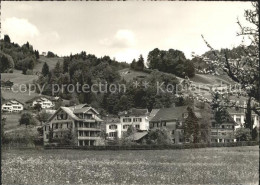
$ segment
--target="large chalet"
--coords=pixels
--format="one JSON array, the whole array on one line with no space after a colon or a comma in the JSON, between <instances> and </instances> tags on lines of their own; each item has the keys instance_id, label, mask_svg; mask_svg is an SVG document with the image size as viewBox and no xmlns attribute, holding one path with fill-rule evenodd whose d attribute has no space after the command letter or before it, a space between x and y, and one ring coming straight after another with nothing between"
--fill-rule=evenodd
<instances>
[{"instance_id":1,"label":"large chalet","mask_svg":"<svg viewBox=\"0 0 260 185\"><path fill-rule=\"evenodd\" d=\"M74 138L74 146L90 146L97 145L100 138L101 124L104 121L98 117L99 113L93 108L87 104L81 104L76 106L66 107L61 107L52 115L47 123L43 126L44 138L44 144L50 144L50 137L55 138L62 138L64 132L70 130Z\"/></svg>"}]
</instances>

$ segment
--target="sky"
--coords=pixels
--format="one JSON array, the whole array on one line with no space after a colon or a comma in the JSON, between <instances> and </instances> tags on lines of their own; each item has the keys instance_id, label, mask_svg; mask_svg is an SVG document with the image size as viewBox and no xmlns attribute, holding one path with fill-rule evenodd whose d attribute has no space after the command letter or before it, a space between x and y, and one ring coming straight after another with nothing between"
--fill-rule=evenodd
<instances>
[{"instance_id":1,"label":"sky","mask_svg":"<svg viewBox=\"0 0 260 185\"><path fill-rule=\"evenodd\" d=\"M10 36L12 42L23 44L28 41L33 47L41 52L52 51L60 56L73 54L85 51L89 54L94 54L99 57L107 55L119 61L125 61L129 63L135 58L137 60L141 53L146 60L148 52L156 48L167 50L171 48L180 50L184 52L186 58L191 58L191 53L201 54L209 50L201 37L201 33L215 49L226 48L231 48L238 45L242 39L235 34L240 30L237 24L237 17L245 25L244 10L252 8L251 2L226 2L222 1L212 2L202 2L192 1L188 2L156 1L125 1L127 2L112 1L89 1L85 2L79 1L64 1L66 2L40 1L1 1L1 39L5 33Z\"/></svg>"}]
</instances>

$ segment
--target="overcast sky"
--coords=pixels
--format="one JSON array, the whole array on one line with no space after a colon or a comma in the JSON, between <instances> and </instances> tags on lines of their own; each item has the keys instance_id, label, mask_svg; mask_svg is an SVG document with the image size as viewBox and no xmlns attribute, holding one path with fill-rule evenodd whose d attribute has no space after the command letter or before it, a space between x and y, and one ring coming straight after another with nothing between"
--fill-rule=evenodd
<instances>
[{"instance_id":1,"label":"overcast sky","mask_svg":"<svg viewBox=\"0 0 260 185\"><path fill-rule=\"evenodd\" d=\"M213 47L217 49L225 47L230 48L237 45L240 40L235 34L240 30L236 22L238 17L243 22L244 9L252 8L250 2L174 2L167 1L159 2L138 1L134 2L99 2L75 2L70 1L66 2L34 2L30 1L24 2L13 2L1 1L1 13L2 33L1 38L5 34L9 34L12 41L17 43L22 44L28 41L37 49L41 52L46 51L52 51L60 55L66 55L83 51L99 56L109 55L112 59L114 56L117 60L130 62L141 54L146 58L149 51L155 48L163 49L167 50L171 48L180 50L184 52L187 58L191 58L191 52L201 54L208 50L201 37L201 33L210 42Z\"/></svg>"}]
</instances>

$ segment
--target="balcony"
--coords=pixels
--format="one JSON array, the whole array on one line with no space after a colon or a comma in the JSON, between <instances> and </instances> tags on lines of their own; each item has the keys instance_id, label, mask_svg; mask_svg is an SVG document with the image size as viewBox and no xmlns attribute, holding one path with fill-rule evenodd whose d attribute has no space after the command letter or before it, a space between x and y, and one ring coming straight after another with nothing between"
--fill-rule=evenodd
<instances>
[{"instance_id":1,"label":"balcony","mask_svg":"<svg viewBox=\"0 0 260 185\"><path fill-rule=\"evenodd\" d=\"M96 140L101 138L97 136L90 137L92 136L78 136L78 139L81 140Z\"/></svg>"},{"instance_id":2,"label":"balcony","mask_svg":"<svg viewBox=\"0 0 260 185\"><path fill-rule=\"evenodd\" d=\"M78 127L77 130L84 131L101 131L101 128L99 127L94 128L82 127Z\"/></svg>"}]
</instances>

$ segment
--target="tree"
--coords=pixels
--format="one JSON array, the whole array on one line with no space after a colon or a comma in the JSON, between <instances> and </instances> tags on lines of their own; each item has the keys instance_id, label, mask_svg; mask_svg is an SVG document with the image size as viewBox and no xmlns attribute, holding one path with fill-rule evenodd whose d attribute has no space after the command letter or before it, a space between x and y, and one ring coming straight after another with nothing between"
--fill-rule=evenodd
<instances>
[{"instance_id":1,"label":"tree","mask_svg":"<svg viewBox=\"0 0 260 185\"><path fill-rule=\"evenodd\" d=\"M250 133L250 129L246 128L238 128L238 130L237 128L235 132L235 136L237 140L238 141L250 141L252 138Z\"/></svg>"},{"instance_id":2,"label":"tree","mask_svg":"<svg viewBox=\"0 0 260 185\"><path fill-rule=\"evenodd\" d=\"M47 57L50 58L56 57L55 56L55 54L53 52L49 51L47 53Z\"/></svg>"},{"instance_id":3,"label":"tree","mask_svg":"<svg viewBox=\"0 0 260 185\"><path fill-rule=\"evenodd\" d=\"M220 125L226 121L226 117L228 116L226 106L223 106L223 101L222 101L223 99L221 94L217 92L213 92L212 94L213 98L212 97L211 107L213 111L214 115L214 118L217 124Z\"/></svg>"},{"instance_id":4,"label":"tree","mask_svg":"<svg viewBox=\"0 0 260 185\"><path fill-rule=\"evenodd\" d=\"M8 35L4 35L4 41L8 43L12 42L11 41L9 36Z\"/></svg>"},{"instance_id":5,"label":"tree","mask_svg":"<svg viewBox=\"0 0 260 185\"><path fill-rule=\"evenodd\" d=\"M134 127L131 125L130 125L125 133L123 133L123 135L120 141L120 144L123 145L132 145L137 144L134 142L134 138L133 138L136 131L135 127Z\"/></svg>"},{"instance_id":6,"label":"tree","mask_svg":"<svg viewBox=\"0 0 260 185\"><path fill-rule=\"evenodd\" d=\"M253 128L253 124L254 120L252 118L251 102L251 97L249 97L247 103L245 118L244 123L244 127L250 129L250 133L252 133Z\"/></svg>"},{"instance_id":7,"label":"tree","mask_svg":"<svg viewBox=\"0 0 260 185\"><path fill-rule=\"evenodd\" d=\"M187 76L190 77L194 76L195 72L195 69L193 64L188 60L186 58L183 52L178 50L170 49L168 51L162 50L158 50L160 49L156 48L148 53L147 64L150 69L157 69L161 71L174 74L178 76L183 77Z\"/></svg>"},{"instance_id":8,"label":"tree","mask_svg":"<svg viewBox=\"0 0 260 185\"><path fill-rule=\"evenodd\" d=\"M39 59L40 58L39 53L38 49L37 51L36 49L35 52L34 51L36 59Z\"/></svg>"},{"instance_id":9,"label":"tree","mask_svg":"<svg viewBox=\"0 0 260 185\"><path fill-rule=\"evenodd\" d=\"M247 27L242 25L239 20L237 22L240 28L240 32L237 33L237 36L247 37L251 41L249 45L245 45L243 41L240 46L244 54L241 55L234 60L230 57L230 53L228 49L224 49L223 52L217 52L213 48L205 39L202 34L202 37L206 44L214 55L216 60L211 62L221 68L222 68L227 75L235 82L241 85L242 90L246 92L249 97L252 97L252 100L258 102L251 107L251 110L255 112L256 114L260 115L260 109L259 105L260 101L260 71L259 48L259 9L258 2L254 2L252 3L254 10L245 10L245 18L251 26ZM229 106L234 106L233 104Z\"/></svg>"},{"instance_id":10,"label":"tree","mask_svg":"<svg viewBox=\"0 0 260 185\"><path fill-rule=\"evenodd\" d=\"M56 77L60 77L62 73L62 67L60 63L60 62L59 60L56 64L54 69L53 70Z\"/></svg>"},{"instance_id":11,"label":"tree","mask_svg":"<svg viewBox=\"0 0 260 185\"><path fill-rule=\"evenodd\" d=\"M50 74L48 73L50 73L48 64L45 62L42 68L42 72L43 76L46 76Z\"/></svg>"},{"instance_id":12,"label":"tree","mask_svg":"<svg viewBox=\"0 0 260 185\"><path fill-rule=\"evenodd\" d=\"M27 41L25 45L29 51L30 48L30 45L28 41Z\"/></svg>"},{"instance_id":13,"label":"tree","mask_svg":"<svg viewBox=\"0 0 260 185\"><path fill-rule=\"evenodd\" d=\"M135 69L139 71L143 71L144 67L144 60L142 55L140 55L135 67Z\"/></svg>"},{"instance_id":14,"label":"tree","mask_svg":"<svg viewBox=\"0 0 260 185\"><path fill-rule=\"evenodd\" d=\"M33 108L35 109L33 110L38 110L36 111L40 112L42 108L41 104L37 103L38 104L35 104Z\"/></svg>"},{"instance_id":15,"label":"tree","mask_svg":"<svg viewBox=\"0 0 260 185\"><path fill-rule=\"evenodd\" d=\"M47 111L41 111L43 112L39 112L36 117L41 123L42 125L42 123L46 123L51 116L52 114L45 112Z\"/></svg>"},{"instance_id":16,"label":"tree","mask_svg":"<svg viewBox=\"0 0 260 185\"><path fill-rule=\"evenodd\" d=\"M22 125L26 125L26 127L29 125L36 125L36 123L31 114L29 113L23 113L21 116L20 121L19 119L19 124Z\"/></svg>"},{"instance_id":17,"label":"tree","mask_svg":"<svg viewBox=\"0 0 260 185\"><path fill-rule=\"evenodd\" d=\"M69 71L69 62L70 60L66 58L65 60L64 58L63 65L63 72L66 73Z\"/></svg>"},{"instance_id":18,"label":"tree","mask_svg":"<svg viewBox=\"0 0 260 185\"><path fill-rule=\"evenodd\" d=\"M6 118L2 117L2 114L1 116L1 143L2 145L5 141L5 130Z\"/></svg>"},{"instance_id":19,"label":"tree","mask_svg":"<svg viewBox=\"0 0 260 185\"><path fill-rule=\"evenodd\" d=\"M252 131L252 140L257 141L259 141L259 131L258 127L254 127L254 129Z\"/></svg>"},{"instance_id":20,"label":"tree","mask_svg":"<svg viewBox=\"0 0 260 185\"><path fill-rule=\"evenodd\" d=\"M188 108L187 106L188 116L185 121L184 128L184 132L185 140L187 139L194 143L199 143L200 139L199 132L199 128L198 119L193 111L193 109L189 107Z\"/></svg>"},{"instance_id":21,"label":"tree","mask_svg":"<svg viewBox=\"0 0 260 185\"><path fill-rule=\"evenodd\" d=\"M130 65L131 69L136 69L136 60L134 59Z\"/></svg>"},{"instance_id":22,"label":"tree","mask_svg":"<svg viewBox=\"0 0 260 185\"><path fill-rule=\"evenodd\" d=\"M146 141L147 144L152 144L163 145L167 145L172 144L172 137L170 132L165 128L154 128L150 130L149 129L148 135Z\"/></svg>"},{"instance_id":23,"label":"tree","mask_svg":"<svg viewBox=\"0 0 260 185\"><path fill-rule=\"evenodd\" d=\"M8 58L4 55L1 56L0 65L0 71L1 73L6 72L7 69L9 69L9 63Z\"/></svg>"}]
</instances>

